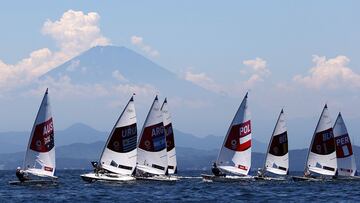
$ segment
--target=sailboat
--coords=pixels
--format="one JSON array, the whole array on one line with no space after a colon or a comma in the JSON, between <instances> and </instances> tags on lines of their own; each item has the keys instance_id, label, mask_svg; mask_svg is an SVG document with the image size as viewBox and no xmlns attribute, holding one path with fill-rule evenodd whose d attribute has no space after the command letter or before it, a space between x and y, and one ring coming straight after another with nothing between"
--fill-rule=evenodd
<instances>
[{"instance_id":1,"label":"sailboat","mask_svg":"<svg viewBox=\"0 0 360 203\"><path fill-rule=\"evenodd\" d=\"M327 105L325 105L322 112L314 133L312 139L311 144L309 148L303 177L294 176L292 180L322 180L327 177L331 177L335 175L337 167L337 163L335 146L335 142L332 125ZM320 175L320 178L316 177Z\"/></svg>"},{"instance_id":2,"label":"sailboat","mask_svg":"<svg viewBox=\"0 0 360 203\"><path fill-rule=\"evenodd\" d=\"M168 162L166 140L164 127L163 120L163 116L158 99L158 96L156 96L152 104L146 119L143 127L138 145L137 168L136 175L137 179L158 180L176 180L175 177L168 176Z\"/></svg>"},{"instance_id":3,"label":"sailboat","mask_svg":"<svg viewBox=\"0 0 360 203\"><path fill-rule=\"evenodd\" d=\"M233 119L227 133L213 169L219 170L225 172L220 175L210 175L202 174L203 179L212 181L230 179L248 179L253 177L248 176L251 164L251 124L250 113L247 102L248 98L248 93L246 93ZM225 173L230 173L236 176L225 175Z\"/></svg>"},{"instance_id":4,"label":"sailboat","mask_svg":"<svg viewBox=\"0 0 360 203\"><path fill-rule=\"evenodd\" d=\"M177 163L175 145L174 134L173 130L172 125L171 115L168 108L167 100L166 97L162 105L161 110L163 114L163 121L165 133L167 148L168 168L168 174L177 174Z\"/></svg>"},{"instance_id":5,"label":"sailboat","mask_svg":"<svg viewBox=\"0 0 360 203\"><path fill-rule=\"evenodd\" d=\"M355 175L357 175L357 169L352 147L349 135L348 134L346 126L341 114L342 113L339 113L333 128L334 138L335 136L336 151L337 165L337 169L336 178L339 179L344 179L342 178L349 179L358 178L360 177Z\"/></svg>"},{"instance_id":6,"label":"sailboat","mask_svg":"<svg viewBox=\"0 0 360 203\"><path fill-rule=\"evenodd\" d=\"M93 163L94 168L94 172L80 175L82 179L88 182L101 181L128 181L135 180L134 174L136 166L136 161L137 151L136 147L137 143L137 125L135 108L133 96L132 96L119 117L114 126L109 136L102 152L98 163Z\"/></svg>"},{"instance_id":7,"label":"sailboat","mask_svg":"<svg viewBox=\"0 0 360 203\"><path fill-rule=\"evenodd\" d=\"M55 184L58 177L54 176L55 170L55 153L54 130L53 122L50 103L48 94L48 90L47 88L43 98L34 123L30 136L25 157L23 164L23 168L18 167L17 174L19 181L12 181L8 183L16 185L19 184ZM21 174L21 177L18 175Z\"/></svg>"},{"instance_id":8,"label":"sailboat","mask_svg":"<svg viewBox=\"0 0 360 203\"><path fill-rule=\"evenodd\" d=\"M278 178L267 176L266 173L268 172L272 174L281 176L288 175L289 169L288 141L286 123L283 108L280 113L269 143L265 160L263 168L258 172L258 176L254 179L271 180L285 180L285 178Z\"/></svg>"}]
</instances>

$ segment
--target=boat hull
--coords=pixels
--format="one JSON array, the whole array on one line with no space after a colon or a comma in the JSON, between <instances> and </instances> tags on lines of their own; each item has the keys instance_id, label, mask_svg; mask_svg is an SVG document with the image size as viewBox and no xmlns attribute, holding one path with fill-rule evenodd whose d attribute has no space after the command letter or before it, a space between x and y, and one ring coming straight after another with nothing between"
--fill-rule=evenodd
<instances>
[{"instance_id":1,"label":"boat hull","mask_svg":"<svg viewBox=\"0 0 360 203\"><path fill-rule=\"evenodd\" d=\"M201 174L201 176L204 181L215 182L235 182L246 181L250 181L254 180L254 177L252 176L233 176L229 175L225 176L218 176L205 174Z\"/></svg>"},{"instance_id":2,"label":"boat hull","mask_svg":"<svg viewBox=\"0 0 360 203\"><path fill-rule=\"evenodd\" d=\"M180 179L176 176L172 176L160 175L155 175L153 176L147 176L149 177L143 176L137 176L136 179L138 180L155 181L165 181L166 183L166 181L170 182L177 181Z\"/></svg>"},{"instance_id":3,"label":"boat hull","mask_svg":"<svg viewBox=\"0 0 360 203\"><path fill-rule=\"evenodd\" d=\"M260 176L255 176L254 178L255 180L266 181L285 181L287 180L286 177L270 177L264 176L266 177Z\"/></svg>"},{"instance_id":4,"label":"boat hull","mask_svg":"<svg viewBox=\"0 0 360 203\"><path fill-rule=\"evenodd\" d=\"M58 184L57 180L52 180L48 179L50 180L29 180L21 182L22 181L9 181L9 184L12 185L20 185L24 186L29 185L37 185L41 186L46 185L56 185Z\"/></svg>"},{"instance_id":5,"label":"boat hull","mask_svg":"<svg viewBox=\"0 0 360 203\"><path fill-rule=\"evenodd\" d=\"M292 176L292 178L291 176L292 180L297 182L298 181L322 181L325 179L321 178L308 177L302 176Z\"/></svg>"},{"instance_id":6,"label":"boat hull","mask_svg":"<svg viewBox=\"0 0 360 203\"><path fill-rule=\"evenodd\" d=\"M93 173L86 173L88 174L83 174L79 176L85 181L88 182L102 181L113 182L117 182L134 181L135 179L135 178L131 176L125 175L116 174L108 173L97 173L99 174Z\"/></svg>"}]
</instances>

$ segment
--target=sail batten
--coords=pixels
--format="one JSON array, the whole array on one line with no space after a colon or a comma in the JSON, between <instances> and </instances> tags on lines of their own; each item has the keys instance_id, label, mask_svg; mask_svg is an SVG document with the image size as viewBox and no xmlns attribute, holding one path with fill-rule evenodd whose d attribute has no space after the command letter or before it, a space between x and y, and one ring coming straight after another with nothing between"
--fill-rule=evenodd
<instances>
[{"instance_id":1,"label":"sail batten","mask_svg":"<svg viewBox=\"0 0 360 203\"><path fill-rule=\"evenodd\" d=\"M342 176L353 176L356 174L357 166L356 168L355 156L354 156L350 138L344 121L342 117L341 113L339 113L333 128L333 131L335 139L336 148L337 166L337 175Z\"/></svg>"},{"instance_id":2,"label":"sail batten","mask_svg":"<svg viewBox=\"0 0 360 203\"><path fill-rule=\"evenodd\" d=\"M269 172L280 175L286 175L288 172L289 167L288 146L287 130L286 125L285 118L283 110L281 110L277 121L275 126L269 143L265 160L263 169Z\"/></svg>"},{"instance_id":3,"label":"sail batten","mask_svg":"<svg viewBox=\"0 0 360 203\"><path fill-rule=\"evenodd\" d=\"M222 146L220 151L216 162L218 166L222 169L235 174L247 175L249 172L251 164L251 123L250 112L248 108L247 101L248 95L247 92L237 111L233 119L226 135Z\"/></svg>"},{"instance_id":4,"label":"sail batten","mask_svg":"<svg viewBox=\"0 0 360 203\"><path fill-rule=\"evenodd\" d=\"M167 173L168 163L165 132L163 121L163 115L160 108L160 104L157 95L152 104L144 124L139 141L138 145L137 168L143 172L160 175L164 175Z\"/></svg>"},{"instance_id":5,"label":"sail batten","mask_svg":"<svg viewBox=\"0 0 360 203\"><path fill-rule=\"evenodd\" d=\"M308 151L308 155L305 168L305 173L311 172L316 173L322 175L328 175L330 176L335 175L337 166L336 158L335 143L333 131L332 124L327 106L325 105L322 112L312 138L311 144Z\"/></svg>"},{"instance_id":6,"label":"sail batten","mask_svg":"<svg viewBox=\"0 0 360 203\"><path fill-rule=\"evenodd\" d=\"M135 169L136 165L137 145L137 124L135 108L133 96L132 96L117 120L109 136L105 145L102 153L100 157L100 161L101 167L111 172L124 175L131 175Z\"/></svg>"},{"instance_id":7,"label":"sail batten","mask_svg":"<svg viewBox=\"0 0 360 203\"><path fill-rule=\"evenodd\" d=\"M52 116L50 103L48 95L48 88L45 93L38 111L30 136L25 157L23 167L26 171L32 174L39 176L43 176L54 177L55 169L55 150L54 129L53 120Z\"/></svg>"}]
</instances>

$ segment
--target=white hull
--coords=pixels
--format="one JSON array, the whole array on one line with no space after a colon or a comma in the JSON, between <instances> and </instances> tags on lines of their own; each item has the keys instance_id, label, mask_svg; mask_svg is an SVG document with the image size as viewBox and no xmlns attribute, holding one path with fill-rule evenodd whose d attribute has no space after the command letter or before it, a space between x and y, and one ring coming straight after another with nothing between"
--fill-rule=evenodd
<instances>
[{"instance_id":1,"label":"white hull","mask_svg":"<svg viewBox=\"0 0 360 203\"><path fill-rule=\"evenodd\" d=\"M314 177L297 176L296 176L292 176L292 180L295 181L327 181L332 180L332 177L330 176Z\"/></svg>"},{"instance_id":2,"label":"white hull","mask_svg":"<svg viewBox=\"0 0 360 203\"><path fill-rule=\"evenodd\" d=\"M332 179L339 180L353 180L360 181L360 176L336 176Z\"/></svg>"},{"instance_id":3,"label":"white hull","mask_svg":"<svg viewBox=\"0 0 360 203\"><path fill-rule=\"evenodd\" d=\"M48 185L57 185L58 183L56 179L40 179L38 180L28 180L23 182L19 181L9 181L9 184L12 185L24 185L22 186L31 185L39 186Z\"/></svg>"},{"instance_id":4,"label":"white hull","mask_svg":"<svg viewBox=\"0 0 360 203\"><path fill-rule=\"evenodd\" d=\"M201 174L202 178L204 181L213 182L237 182L246 181L250 181L254 180L254 177L252 176L246 175L248 176L234 176L230 175L222 176L217 176L205 174Z\"/></svg>"},{"instance_id":5,"label":"white hull","mask_svg":"<svg viewBox=\"0 0 360 203\"><path fill-rule=\"evenodd\" d=\"M148 177L143 176L139 176L135 178L138 180L143 180L158 181L170 181L170 182L174 181L178 181L180 179L176 176L172 176L160 175L156 175Z\"/></svg>"},{"instance_id":6,"label":"white hull","mask_svg":"<svg viewBox=\"0 0 360 203\"><path fill-rule=\"evenodd\" d=\"M271 181L285 181L288 179L285 177L272 177L264 176L266 177L259 176L255 176L254 179L256 180Z\"/></svg>"},{"instance_id":7,"label":"white hull","mask_svg":"<svg viewBox=\"0 0 360 203\"><path fill-rule=\"evenodd\" d=\"M88 174L84 174L80 175L83 180L89 182L102 181L117 182L134 181L135 179L134 177L127 175L123 175L111 173L86 173Z\"/></svg>"}]
</instances>

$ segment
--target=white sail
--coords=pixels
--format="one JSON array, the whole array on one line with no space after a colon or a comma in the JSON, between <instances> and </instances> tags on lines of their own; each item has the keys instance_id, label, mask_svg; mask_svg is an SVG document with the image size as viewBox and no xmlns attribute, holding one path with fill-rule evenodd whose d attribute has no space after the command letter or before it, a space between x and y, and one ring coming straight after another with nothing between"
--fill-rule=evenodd
<instances>
[{"instance_id":1,"label":"white sail","mask_svg":"<svg viewBox=\"0 0 360 203\"><path fill-rule=\"evenodd\" d=\"M163 120L162 113L160 109L160 104L157 95L150 109L144 124L138 146L137 167L138 170L151 174L162 175L166 174L167 170L167 154L165 133L163 124Z\"/></svg>"},{"instance_id":2,"label":"white sail","mask_svg":"<svg viewBox=\"0 0 360 203\"><path fill-rule=\"evenodd\" d=\"M51 111L50 103L48 95L48 90L46 90L45 94L42 101L34 123L31 133L26 153L24 162L23 167L27 172L39 176L46 176L53 177L55 170L55 153L54 130L53 121Z\"/></svg>"},{"instance_id":3,"label":"white sail","mask_svg":"<svg viewBox=\"0 0 360 203\"><path fill-rule=\"evenodd\" d=\"M251 163L251 127L250 112L248 108L247 102L248 94L246 94L229 128L216 162L219 167L220 168L231 173L242 175L247 175L250 169Z\"/></svg>"},{"instance_id":4,"label":"white sail","mask_svg":"<svg viewBox=\"0 0 360 203\"><path fill-rule=\"evenodd\" d=\"M332 124L327 106L325 105L312 138L312 141L309 149L308 154L305 171L309 171L323 175L328 175L330 176L335 175L337 166L335 146L335 142L333 133Z\"/></svg>"},{"instance_id":5,"label":"white sail","mask_svg":"<svg viewBox=\"0 0 360 203\"><path fill-rule=\"evenodd\" d=\"M167 100L166 97L161 108L161 110L163 114L163 119L165 132L167 147L168 167L168 172L169 174L173 174L177 173L177 163L175 145L174 134L173 130L172 125L171 115L168 108Z\"/></svg>"},{"instance_id":6,"label":"white sail","mask_svg":"<svg viewBox=\"0 0 360 203\"><path fill-rule=\"evenodd\" d=\"M333 131L335 139L336 148L337 162L337 171L339 176L354 176L357 170L356 165L355 158L353 152L351 143L350 138L348 134L346 126L343 119L341 115L341 113L339 113L335 123L334 126Z\"/></svg>"},{"instance_id":7,"label":"white sail","mask_svg":"<svg viewBox=\"0 0 360 203\"><path fill-rule=\"evenodd\" d=\"M264 169L269 172L280 175L286 175L288 172L289 167L288 144L287 131L284 113L282 109L281 112L279 116L276 124L269 144L265 161Z\"/></svg>"},{"instance_id":8,"label":"white sail","mask_svg":"<svg viewBox=\"0 0 360 203\"><path fill-rule=\"evenodd\" d=\"M103 151L101 155L100 160L101 167L111 172L124 175L131 175L136 168L137 144L137 123L136 118L135 107L133 98L132 96L115 124L114 128L110 134L106 143Z\"/></svg>"}]
</instances>

